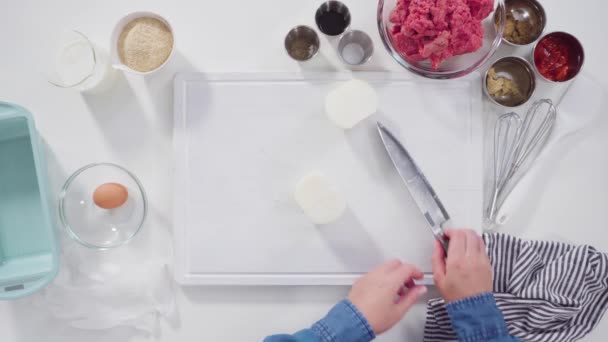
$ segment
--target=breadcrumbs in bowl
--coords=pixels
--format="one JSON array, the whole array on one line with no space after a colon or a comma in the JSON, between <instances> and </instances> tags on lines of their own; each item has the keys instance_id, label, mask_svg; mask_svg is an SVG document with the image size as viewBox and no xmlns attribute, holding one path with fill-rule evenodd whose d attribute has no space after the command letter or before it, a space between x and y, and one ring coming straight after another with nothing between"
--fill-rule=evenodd
<instances>
[{"instance_id":1,"label":"breadcrumbs in bowl","mask_svg":"<svg viewBox=\"0 0 608 342\"><path fill-rule=\"evenodd\" d=\"M113 35L113 58L115 62L115 67L128 71L141 74L146 74L160 69L169 59L173 51L174 45L174 37L171 27L167 21L161 17L155 14L146 12L139 12L130 14L120 20L115 29Z\"/></svg>"}]
</instances>

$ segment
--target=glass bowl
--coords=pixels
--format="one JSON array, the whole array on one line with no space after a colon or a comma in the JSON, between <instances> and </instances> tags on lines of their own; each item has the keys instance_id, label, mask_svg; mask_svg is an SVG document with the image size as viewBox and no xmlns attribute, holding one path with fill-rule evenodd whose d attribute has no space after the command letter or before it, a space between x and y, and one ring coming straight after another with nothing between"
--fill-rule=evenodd
<instances>
[{"instance_id":1,"label":"glass bowl","mask_svg":"<svg viewBox=\"0 0 608 342\"><path fill-rule=\"evenodd\" d=\"M391 34L394 24L389 21L392 10L396 7L398 0L379 0L377 11L377 22L380 35L384 45L390 54L401 66L414 73L428 78L439 79L452 79L466 75L474 71L486 62L493 54L497 49L502 39L506 21L506 14L504 0L494 0L494 10L481 22L484 29L483 44L478 50L474 52L452 57L444 61L435 70L428 59L420 61L407 56L403 53L397 51Z\"/></svg>"},{"instance_id":2,"label":"glass bowl","mask_svg":"<svg viewBox=\"0 0 608 342\"><path fill-rule=\"evenodd\" d=\"M147 212L147 201L144 189L139 181L131 172L120 166L108 163L97 163L84 166L78 170L68 179L63 187L59 196L59 213L62 224L72 238L86 247L98 249L108 249L123 245L130 241L140 230L145 220ZM106 183L117 183L123 185L128 190L128 197L126 202L117 208L113 209L104 209L96 205L93 200L93 194L98 187Z\"/></svg>"},{"instance_id":3,"label":"glass bowl","mask_svg":"<svg viewBox=\"0 0 608 342\"><path fill-rule=\"evenodd\" d=\"M111 66L106 52L98 46L93 43L89 38L79 31L71 30L60 32L55 36L45 40L41 47L47 55L45 66L45 75L49 83L59 88L72 89L82 92L96 92L104 90L114 81L115 71Z\"/></svg>"}]
</instances>

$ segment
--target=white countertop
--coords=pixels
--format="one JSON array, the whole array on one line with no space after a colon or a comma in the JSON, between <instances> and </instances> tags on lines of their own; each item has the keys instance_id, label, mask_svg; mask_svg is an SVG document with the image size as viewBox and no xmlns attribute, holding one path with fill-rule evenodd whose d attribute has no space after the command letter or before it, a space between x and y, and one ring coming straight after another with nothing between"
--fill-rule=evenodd
<instances>
[{"instance_id":1,"label":"white countertop","mask_svg":"<svg viewBox=\"0 0 608 342\"><path fill-rule=\"evenodd\" d=\"M160 255L169 253L172 187L171 173L172 155L172 75L178 71L271 71L332 70L332 65L341 68L330 44L322 36L323 56L302 67L288 58L283 51L283 38L288 29L298 24L314 25L315 1L278 0L242 1L171 1L149 0L91 2L72 0L42 1L26 0L16 1L2 0L3 20L0 26L0 99L20 104L32 111L41 135L46 143L52 188L55 192L68 175L84 164L100 161L111 161L125 166L138 175L146 186L152 208L147 227L134 243L148 243ZM172 326L163 321L160 337L143 337L128 329L114 329L107 331L85 331L72 328L43 309L32 307L24 300L0 303L0 328L2 341L39 341L42 335L47 342L90 341L256 341L271 333L292 332L308 326L323 315L332 305L346 294L348 289L339 287L176 288L179 316L178 323ZM556 239L593 245L608 251L608 235L602 215L608 202L608 155L604 149L608 144L608 116L598 118L594 125L567 141L545 167L548 174L529 195L529 208L517 213L503 231L525 236ZM96 43L107 47L113 26L122 15L139 10L149 10L165 16L175 28L177 50L171 62L159 73L143 77L129 76L107 94L85 95L51 87L41 74L43 54L37 47L50 33L64 29L76 29L85 33ZM598 28L608 10L608 4L599 0L588 0L583 3L564 0L544 1L549 20L549 30L561 29L573 33L581 40L586 50L586 70L608 90L608 71L605 60L608 50L604 31ZM371 63L361 70L401 70L385 51L376 32L375 1L345 0L353 15L352 26L369 32L375 40L376 53ZM424 318L422 302L406 318L399 326L379 340L387 341L421 341ZM608 321L604 320L585 341L601 341L608 328Z\"/></svg>"}]
</instances>

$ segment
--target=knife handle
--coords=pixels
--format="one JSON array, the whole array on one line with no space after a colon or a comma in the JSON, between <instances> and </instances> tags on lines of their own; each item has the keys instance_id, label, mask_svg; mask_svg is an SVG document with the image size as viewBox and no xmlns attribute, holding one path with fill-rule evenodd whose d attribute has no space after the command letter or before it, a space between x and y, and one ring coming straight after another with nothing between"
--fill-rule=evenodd
<instances>
[{"instance_id":1,"label":"knife handle","mask_svg":"<svg viewBox=\"0 0 608 342\"><path fill-rule=\"evenodd\" d=\"M444 257L447 258L448 251L449 247L449 239L447 239L444 233L444 232L452 227L453 227L449 218L447 221L440 225L440 229L439 231L435 233L435 238L439 241L443 248L444 252Z\"/></svg>"},{"instance_id":2,"label":"knife handle","mask_svg":"<svg viewBox=\"0 0 608 342\"><path fill-rule=\"evenodd\" d=\"M448 249L449 247L449 243L447 239L444 238L446 237L441 236L437 236L436 238L441 244L443 248L444 252L444 257L447 258Z\"/></svg>"}]
</instances>

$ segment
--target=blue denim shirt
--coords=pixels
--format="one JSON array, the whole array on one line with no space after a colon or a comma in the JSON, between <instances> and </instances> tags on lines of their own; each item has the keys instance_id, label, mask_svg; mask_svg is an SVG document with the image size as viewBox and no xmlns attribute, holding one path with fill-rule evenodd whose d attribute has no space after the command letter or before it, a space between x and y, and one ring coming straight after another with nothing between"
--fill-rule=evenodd
<instances>
[{"instance_id":1,"label":"blue denim shirt","mask_svg":"<svg viewBox=\"0 0 608 342\"><path fill-rule=\"evenodd\" d=\"M503 315L497 306L493 294L487 293L448 304L447 310L460 342L515 342L520 340L509 335ZM345 299L332 308L324 318L317 322L309 329L302 330L292 335L275 335L267 337L264 342L367 342L375 339L375 334L366 319L350 301Z\"/></svg>"}]
</instances>

